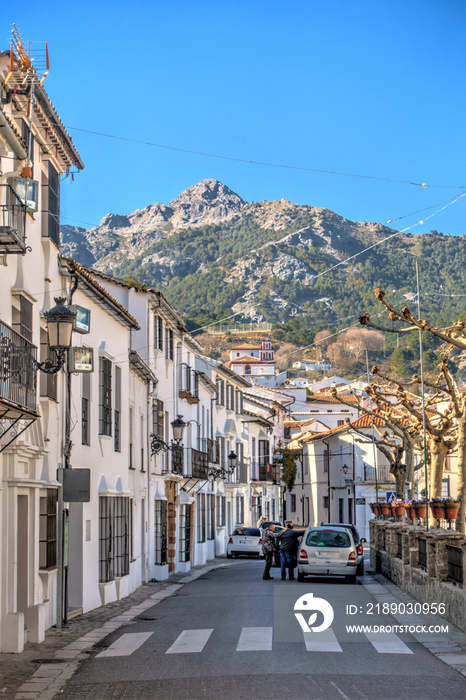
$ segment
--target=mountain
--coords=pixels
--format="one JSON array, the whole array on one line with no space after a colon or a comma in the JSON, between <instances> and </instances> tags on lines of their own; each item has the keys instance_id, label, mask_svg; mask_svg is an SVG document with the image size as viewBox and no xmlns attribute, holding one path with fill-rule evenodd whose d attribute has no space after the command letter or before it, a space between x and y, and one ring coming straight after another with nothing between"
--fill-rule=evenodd
<instances>
[{"instance_id":1,"label":"mountain","mask_svg":"<svg viewBox=\"0 0 466 700\"><path fill-rule=\"evenodd\" d=\"M62 225L61 253L84 264L135 282L161 288L178 310L190 319L218 319L239 311L238 320L262 320L316 330L330 325L338 327L354 322L362 311L381 311L372 291L380 286L392 294L394 303L406 303L416 291L415 260L419 258L424 311L433 322L445 323L457 318L465 306L460 295L466 288L466 237L440 234L434 231L429 234L406 234L376 223L350 221L327 209L294 204L286 200L249 203L220 182L210 179L190 187L167 205L156 203L129 214L107 214L98 226L90 229ZM375 247L353 258L371 245Z\"/></svg>"}]
</instances>

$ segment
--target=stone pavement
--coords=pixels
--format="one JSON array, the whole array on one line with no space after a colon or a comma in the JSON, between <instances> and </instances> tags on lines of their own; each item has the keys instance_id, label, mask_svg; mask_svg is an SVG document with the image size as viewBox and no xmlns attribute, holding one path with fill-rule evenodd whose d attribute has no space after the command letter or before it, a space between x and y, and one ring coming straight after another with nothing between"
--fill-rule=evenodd
<instances>
[{"instance_id":1,"label":"stone pavement","mask_svg":"<svg viewBox=\"0 0 466 700\"><path fill-rule=\"evenodd\" d=\"M70 620L67 627L60 630L52 628L47 631L45 640L39 644L26 644L24 652L17 654L0 654L0 700L51 700L73 675L81 660L87 657L94 645L111 633L165 598L172 595L185 584L216 568L232 565L219 558L202 566L193 567L189 573L175 574L168 580L161 582L150 582L143 585L123 600L111 603Z\"/></svg>"}]
</instances>

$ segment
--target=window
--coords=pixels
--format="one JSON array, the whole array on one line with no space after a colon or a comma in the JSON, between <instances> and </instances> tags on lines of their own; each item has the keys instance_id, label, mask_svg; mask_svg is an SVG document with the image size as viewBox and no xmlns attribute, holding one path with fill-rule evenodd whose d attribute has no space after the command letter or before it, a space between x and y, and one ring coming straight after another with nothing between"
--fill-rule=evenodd
<instances>
[{"instance_id":1,"label":"window","mask_svg":"<svg viewBox=\"0 0 466 700\"><path fill-rule=\"evenodd\" d=\"M100 361L99 381L100 379L99 392L99 434L104 435L111 436L112 432L112 398L111 394L112 370L112 362L108 359L101 356Z\"/></svg>"},{"instance_id":2,"label":"window","mask_svg":"<svg viewBox=\"0 0 466 700\"><path fill-rule=\"evenodd\" d=\"M114 422L114 450L117 452L121 452L121 432L120 428L121 414L121 367L115 367L115 399Z\"/></svg>"},{"instance_id":3,"label":"window","mask_svg":"<svg viewBox=\"0 0 466 700\"><path fill-rule=\"evenodd\" d=\"M205 502L206 494L197 494L197 542L202 543L206 541L205 511Z\"/></svg>"},{"instance_id":4,"label":"window","mask_svg":"<svg viewBox=\"0 0 466 700\"><path fill-rule=\"evenodd\" d=\"M341 426L344 425L344 420L342 420L338 419L337 422L337 426Z\"/></svg>"},{"instance_id":5,"label":"window","mask_svg":"<svg viewBox=\"0 0 466 700\"><path fill-rule=\"evenodd\" d=\"M191 506L187 504L180 505L179 526L179 562L186 562L190 561L190 552L191 530Z\"/></svg>"},{"instance_id":6,"label":"window","mask_svg":"<svg viewBox=\"0 0 466 700\"><path fill-rule=\"evenodd\" d=\"M245 365L245 375L251 375L251 366L249 365Z\"/></svg>"},{"instance_id":7,"label":"window","mask_svg":"<svg viewBox=\"0 0 466 700\"><path fill-rule=\"evenodd\" d=\"M296 512L296 495L292 494L290 496L290 508L292 512Z\"/></svg>"},{"instance_id":8,"label":"window","mask_svg":"<svg viewBox=\"0 0 466 700\"><path fill-rule=\"evenodd\" d=\"M39 382L40 380L40 395L56 401L58 396L57 389L57 374L52 374L40 373ZM49 359L55 364L56 360L56 356L53 350L48 346L47 333L41 330L41 338L40 355L41 363L47 359Z\"/></svg>"},{"instance_id":9,"label":"window","mask_svg":"<svg viewBox=\"0 0 466 700\"><path fill-rule=\"evenodd\" d=\"M167 563L167 501L163 500L155 500L155 565L163 565Z\"/></svg>"},{"instance_id":10,"label":"window","mask_svg":"<svg viewBox=\"0 0 466 700\"><path fill-rule=\"evenodd\" d=\"M324 472L328 472L329 464L329 453L327 448L323 453L323 470Z\"/></svg>"},{"instance_id":11,"label":"window","mask_svg":"<svg viewBox=\"0 0 466 700\"><path fill-rule=\"evenodd\" d=\"M174 357L174 335L172 329L166 328L165 333L165 358L173 361Z\"/></svg>"},{"instance_id":12,"label":"window","mask_svg":"<svg viewBox=\"0 0 466 700\"><path fill-rule=\"evenodd\" d=\"M163 322L161 316L154 316L154 349L158 350L163 351Z\"/></svg>"},{"instance_id":13,"label":"window","mask_svg":"<svg viewBox=\"0 0 466 700\"><path fill-rule=\"evenodd\" d=\"M118 577L129 575L129 562L132 545L131 540L131 510L130 497L100 496L99 501L99 581L103 583L111 581Z\"/></svg>"},{"instance_id":14,"label":"window","mask_svg":"<svg viewBox=\"0 0 466 700\"><path fill-rule=\"evenodd\" d=\"M208 494L207 497L207 539L210 540L214 539L215 535L215 496L212 494Z\"/></svg>"},{"instance_id":15,"label":"window","mask_svg":"<svg viewBox=\"0 0 466 700\"><path fill-rule=\"evenodd\" d=\"M39 568L42 570L52 568L57 565L57 489L47 489L47 493L45 497L40 497L39 532Z\"/></svg>"},{"instance_id":16,"label":"window","mask_svg":"<svg viewBox=\"0 0 466 700\"><path fill-rule=\"evenodd\" d=\"M217 378L216 381L217 397L216 401L217 405L225 405L225 384L224 380Z\"/></svg>"},{"instance_id":17,"label":"window","mask_svg":"<svg viewBox=\"0 0 466 700\"><path fill-rule=\"evenodd\" d=\"M143 473L145 470L145 453L144 448L145 440L144 421L144 417L142 414L140 417L140 436L141 454L141 458L140 469Z\"/></svg>"},{"instance_id":18,"label":"window","mask_svg":"<svg viewBox=\"0 0 466 700\"><path fill-rule=\"evenodd\" d=\"M82 445L90 445L90 405L91 373L82 373L82 400L81 413L82 417L81 434Z\"/></svg>"},{"instance_id":19,"label":"window","mask_svg":"<svg viewBox=\"0 0 466 700\"><path fill-rule=\"evenodd\" d=\"M14 330L32 343L33 337L33 306L31 302L23 296L19 296L20 307L18 316L18 310L13 309L13 317L14 320L12 325Z\"/></svg>"},{"instance_id":20,"label":"window","mask_svg":"<svg viewBox=\"0 0 466 700\"><path fill-rule=\"evenodd\" d=\"M329 497L327 496L323 496L323 508L327 509L328 511L329 505Z\"/></svg>"},{"instance_id":21,"label":"window","mask_svg":"<svg viewBox=\"0 0 466 700\"><path fill-rule=\"evenodd\" d=\"M47 231L48 237L59 247L60 225L60 221L59 217L60 213L60 188L59 175L49 160L48 165L48 178L45 178L46 193L48 202L48 206L46 211L47 217L47 226L42 229Z\"/></svg>"},{"instance_id":22,"label":"window","mask_svg":"<svg viewBox=\"0 0 466 700\"><path fill-rule=\"evenodd\" d=\"M226 386L226 408L231 410L234 409L234 388L231 384L227 383Z\"/></svg>"},{"instance_id":23,"label":"window","mask_svg":"<svg viewBox=\"0 0 466 700\"><path fill-rule=\"evenodd\" d=\"M164 411L163 402L158 399L154 399L152 405L152 433L157 437L163 440L164 434Z\"/></svg>"},{"instance_id":24,"label":"window","mask_svg":"<svg viewBox=\"0 0 466 700\"><path fill-rule=\"evenodd\" d=\"M244 522L244 497L242 496L237 496L236 499L236 516L237 514L236 521L239 525L240 524Z\"/></svg>"},{"instance_id":25,"label":"window","mask_svg":"<svg viewBox=\"0 0 466 700\"><path fill-rule=\"evenodd\" d=\"M236 414L242 414L243 412L243 392L239 390L236 390Z\"/></svg>"},{"instance_id":26,"label":"window","mask_svg":"<svg viewBox=\"0 0 466 700\"><path fill-rule=\"evenodd\" d=\"M128 444L129 450L129 468L134 470L134 465L133 461L134 457L133 452L133 408L129 406L129 446Z\"/></svg>"},{"instance_id":27,"label":"window","mask_svg":"<svg viewBox=\"0 0 466 700\"><path fill-rule=\"evenodd\" d=\"M217 496L217 526L222 527L226 525L226 496Z\"/></svg>"}]
</instances>

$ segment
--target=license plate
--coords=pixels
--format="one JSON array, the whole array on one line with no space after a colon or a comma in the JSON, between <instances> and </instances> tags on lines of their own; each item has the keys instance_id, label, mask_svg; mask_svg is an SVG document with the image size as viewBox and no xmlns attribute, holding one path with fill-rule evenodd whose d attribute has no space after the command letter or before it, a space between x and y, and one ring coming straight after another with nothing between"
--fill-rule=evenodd
<instances>
[{"instance_id":1,"label":"license plate","mask_svg":"<svg viewBox=\"0 0 466 700\"><path fill-rule=\"evenodd\" d=\"M249 542L246 540L240 540L240 542L238 543L242 544L246 544Z\"/></svg>"},{"instance_id":2,"label":"license plate","mask_svg":"<svg viewBox=\"0 0 466 700\"><path fill-rule=\"evenodd\" d=\"M339 553L337 552L320 551L316 551L317 556L320 558L320 557L333 558L338 557Z\"/></svg>"}]
</instances>

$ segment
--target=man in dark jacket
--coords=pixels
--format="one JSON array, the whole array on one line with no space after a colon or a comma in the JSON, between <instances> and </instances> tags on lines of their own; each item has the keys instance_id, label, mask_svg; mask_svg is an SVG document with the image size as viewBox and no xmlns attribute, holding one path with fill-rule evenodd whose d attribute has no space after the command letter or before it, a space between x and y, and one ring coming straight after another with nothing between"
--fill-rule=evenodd
<instances>
[{"instance_id":1,"label":"man in dark jacket","mask_svg":"<svg viewBox=\"0 0 466 700\"><path fill-rule=\"evenodd\" d=\"M286 529L281 534L280 544L279 549L280 553L281 575L282 580L286 580L286 569L288 569L290 581L295 579L294 570L297 565L297 560L298 540L305 532L306 530L294 531L292 522L286 522Z\"/></svg>"},{"instance_id":2,"label":"man in dark jacket","mask_svg":"<svg viewBox=\"0 0 466 700\"><path fill-rule=\"evenodd\" d=\"M273 523L263 530L262 537L262 549L265 559L265 567L263 575L263 580L271 580L274 578L270 576L270 570L273 560L276 538L280 536L281 533L275 533L275 526Z\"/></svg>"}]
</instances>

